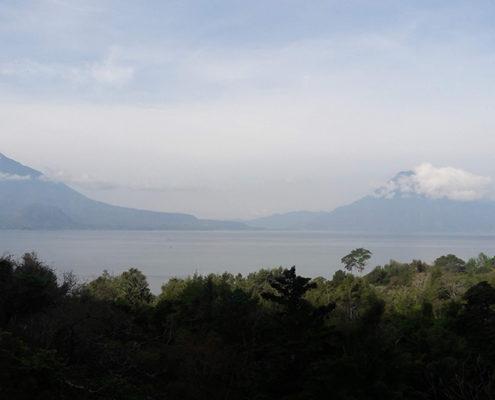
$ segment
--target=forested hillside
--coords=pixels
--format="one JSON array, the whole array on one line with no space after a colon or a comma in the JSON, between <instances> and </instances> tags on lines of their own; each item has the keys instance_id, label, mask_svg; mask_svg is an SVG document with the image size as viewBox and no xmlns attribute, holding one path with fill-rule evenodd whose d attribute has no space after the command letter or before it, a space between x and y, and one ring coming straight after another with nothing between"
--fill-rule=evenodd
<instances>
[{"instance_id":1,"label":"forested hillside","mask_svg":"<svg viewBox=\"0 0 495 400\"><path fill-rule=\"evenodd\" d=\"M335 273L331 279L299 277L295 268L264 270L244 276L231 274L200 276L168 280L157 297L150 292L144 275L135 268L115 277L107 273L88 283L78 284L71 274L58 281L55 273L31 253L19 260L7 257L0 260L0 399L354 399L439 399L493 399L495 395L495 260L482 254L478 258L465 261L451 255L440 257L432 266L417 260L407 264L394 262L362 272L369 255L363 248L342 259L348 270Z\"/></svg>"}]
</instances>

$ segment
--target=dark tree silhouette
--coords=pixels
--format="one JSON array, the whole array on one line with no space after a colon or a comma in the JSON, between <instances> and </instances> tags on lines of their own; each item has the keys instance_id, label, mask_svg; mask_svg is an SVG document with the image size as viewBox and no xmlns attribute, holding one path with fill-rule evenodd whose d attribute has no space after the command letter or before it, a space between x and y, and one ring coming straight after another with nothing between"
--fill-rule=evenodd
<instances>
[{"instance_id":1,"label":"dark tree silhouette","mask_svg":"<svg viewBox=\"0 0 495 400\"><path fill-rule=\"evenodd\" d=\"M283 270L282 274L279 276L271 276L268 280L269 285L274 289L275 293L271 292L263 292L262 297L267 300L274 302L284 307L289 313L299 311L308 304L303 298L307 291L316 288L316 284L311 282L311 278L305 278L297 275L295 265L292 268Z\"/></svg>"}]
</instances>

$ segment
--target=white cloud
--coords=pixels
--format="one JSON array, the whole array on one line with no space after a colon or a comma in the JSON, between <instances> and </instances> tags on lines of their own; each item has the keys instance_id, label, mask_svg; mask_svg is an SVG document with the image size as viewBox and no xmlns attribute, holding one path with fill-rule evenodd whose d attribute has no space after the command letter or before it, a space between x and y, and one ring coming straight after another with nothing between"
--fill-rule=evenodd
<instances>
[{"instance_id":1,"label":"white cloud","mask_svg":"<svg viewBox=\"0 0 495 400\"><path fill-rule=\"evenodd\" d=\"M122 86L129 82L133 79L135 71L133 67L129 66L120 65L116 62L115 58L112 54L102 62L92 64L89 69L92 78L99 83L114 86Z\"/></svg>"},{"instance_id":2,"label":"white cloud","mask_svg":"<svg viewBox=\"0 0 495 400\"><path fill-rule=\"evenodd\" d=\"M481 198L486 194L487 187L491 180L490 178L473 174L463 170L450 167L440 168L436 168L430 164L422 164L415 169L415 176L418 182L419 192L433 198L440 198L444 197L452 199L465 201L474 200Z\"/></svg>"},{"instance_id":3,"label":"white cloud","mask_svg":"<svg viewBox=\"0 0 495 400\"><path fill-rule=\"evenodd\" d=\"M477 200L483 198L487 193L491 178L477 175L463 170L451 167L444 167L438 168L429 163L423 163L415 168L411 171L400 174L377 191L377 196L390 198L396 195L405 196L415 194L434 199L445 198L460 201L468 201Z\"/></svg>"},{"instance_id":4,"label":"white cloud","mask_svg":"<svg viewBox=\"0 0 495 400\"><path fill-rule=\"evenodd\" d=\"M64 183L79 189L87 191L100 191L123 190L146 192L197 192L200 190L206 190L209 188L204 185L188 185L168 184L155 179L150 179L146 177L142 177L138 180L128 181L124 182L120 180L112 180L114 181L100 179L93 175L86 173L76 175L64 170L54 170L48 169L47 174L39 178L49 182Z\"/></svg>"},{"instance_id":5,"label":"white cloud","mask_svg":"<svg viewBox=\"0 0 495 400\"><path fill-rule=\"evenodd\" d=\"M3 181L20 181L29 180L32 178L29 175L23 176L12 174L0 173L0 182Z\"/></svg>"},{"instance_id":6,"label":"white cloud","mask_svg":"<svg viewBox=\"0 0 495 400\"><path fill-rule=\"evenodd\" d=\"M75 175L70 173L63 170L58 170L48 169L41 179L50 182L63 183L74 186L80 188L88 189L93 190L109 190L119 187L115 184L98 179L86 173Z\"/></svg>"},{"instance_id":7,"label":"white cloud","mask_svg":"<svg viewBox=\"0 0 495 400\"><path fill-rule=\"evenodd\" d=\"M42 80L53 81L68 82L77 86L84 86L96 84L111 87L118 87L123 86L128 83L134 78L135 70L132 66L120 64L112 55L101 61L89 63L75 64L51 63L42 63L27 59L16 60L0 63L0 77L9 78L17 78L23 80L35 79L38 83Z\"/></svg>"}]
</instances>

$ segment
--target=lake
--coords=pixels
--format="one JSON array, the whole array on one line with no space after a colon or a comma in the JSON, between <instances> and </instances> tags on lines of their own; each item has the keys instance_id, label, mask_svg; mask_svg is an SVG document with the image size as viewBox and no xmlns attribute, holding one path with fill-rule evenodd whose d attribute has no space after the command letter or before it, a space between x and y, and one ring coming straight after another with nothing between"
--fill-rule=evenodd
<instances>
[{"instance_id":1,"label":"lake","mask_svg":"<svg viewBox=\"0 0 495 400\"><path fill-rule=\"evenodd\" d=\"M11 254L19 256L26 252L34 251L48 264L59 272L72 271L82 280L94 278L105 269L113 273L119 273L131 267L137 267L145 273L154 292L159 291L161 283L174 276L182 277L197 272L203 274L213 272L249 273L264 267L289 266L296 265L299 274L312 277L320 276L331 277L334 272L341 268L340 259L353 248L364 247L372 251L371 266L382 264L392 259L406 262L416 258L430 262L439 256L450 253L466 259L482 252L495 256L495 236L448 236L432 235L426 236L366 235L320 232L216 232L162 231L145 232L139 231L0 231L0 254Z\"/></svg>"}]
</instances>

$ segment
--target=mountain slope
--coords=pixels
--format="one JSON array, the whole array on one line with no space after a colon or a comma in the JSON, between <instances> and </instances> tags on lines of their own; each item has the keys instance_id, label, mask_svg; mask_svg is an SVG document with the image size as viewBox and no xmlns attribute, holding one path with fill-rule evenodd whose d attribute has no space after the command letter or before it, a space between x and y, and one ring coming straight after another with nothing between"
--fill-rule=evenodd
<instances>
[{"instance_id":1,"label":"mountain slope","mask_svg":"<svg viewBox=\"0 0 495 400\"><path fill-rule=\"evenodd\" d=\"M374 195L367 196L351 204L337 208L330 212L300 212L275 215L247 222L249 225L267 229L294 230L324 230L348 232L401 233L495 233L495 202L486 200L468 201L458 201L445 198L429 198L414 192L411 188L406 185L402 184L404 180L412 176L410 170L399 174L388 182L386 186L375 191Z\"/></svg>"},{"instance_id":2,"label":"mountain slope","mask_svg":"<svg viewBox=\"0 0 495 400\"><path fill-rule=\"evenodd\" d=\"M245 225L237 222L202 220L188 214L155 212L115 206L92 200L62 183L50 181L42 173L11 160L4 155L0 155L0 229L111 229L148 230L192 230L247 229Z\"/></svg>"},{"instance_id":3,"label":"mountain slope","mask_svg":"<svg viewBox=\"0 0 495 400\"><path fill-rule=\"evenodd\" d=\"M23 165L11 159L0 153L0 173L5 179L10 178L10 180L14 180L18 179L22 177L27 177L38 178L42 176L41 172L37 171L33 169Z\"/></svg>"},{"instance_id":4,"label":"mountain slope","mask_svg":"<svg viewBox=\"0 0 495 400\"><path fill-rule=\"evenodd\" d=\"M340 207L320 218L312 220L306 225L305 229L395 233L482 233L495 232L495 204L491 202L464 202L445 199L411 198L395 198L387 199L368 196L347 206Z\"/></svg>"},{"instance_id":5,"label":"mountain slope","mask_svg":"<svg viewBox=\"0 0 495 400\"><path fill-rule=\"evenodd\" d=\"M327 216L328 212L297 211L293 212L279 214L275 214L265 217L258 218L247 222L250 226L258 228L274 230L289 230L310 229L309 226L316 221Z\"/></svg>"}]
</instances>

